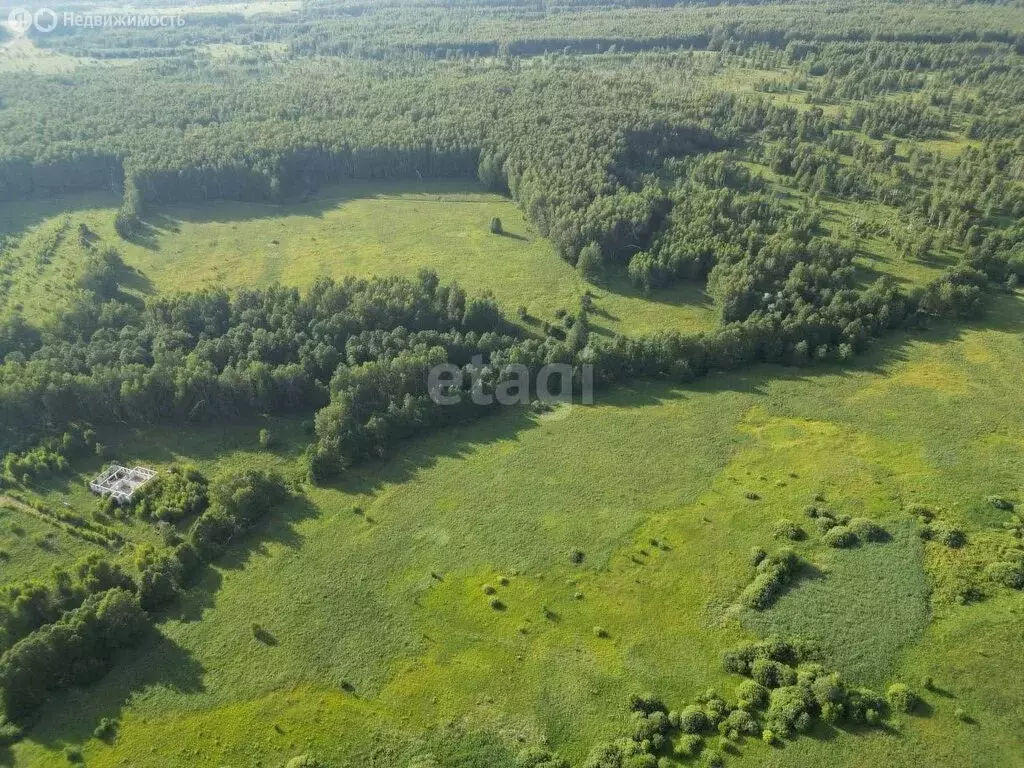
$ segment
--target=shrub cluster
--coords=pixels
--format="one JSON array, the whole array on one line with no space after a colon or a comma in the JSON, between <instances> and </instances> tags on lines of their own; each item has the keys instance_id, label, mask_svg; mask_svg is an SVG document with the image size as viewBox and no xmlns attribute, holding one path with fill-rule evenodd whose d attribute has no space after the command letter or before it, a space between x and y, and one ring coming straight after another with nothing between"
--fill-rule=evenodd
<instances>
[{"instance_id":1,"label":"shrub cluster","mask_svg":"<svg viewBox=\"0 0 1024 768\"><path fill-rule=\"evenodd\" d=\"M55 568L50 582L33 580L7 585L0 596L0 651L6 650L44 625L57 621L63 613L78 607L90 596L115 588L134 591L135 585L129 576L123 572L120 565L105 558L97 552L77 561L70 570Z\"/></svg>"},{"instance_id":2,"label":"shrub cluster","mask_svg":"<svg viewBox=\"0 0 1024 768\"><path fill-rule=\"evenodd\" d=\"M732 729L740 733L761 733L764 740L770 743L798 732L805 732L817 718L829 723L847 722L862 724L876 724L885 712L886 701L872 691L849 688L837 674L828 672L821 665L810 661L817 655L814 646L800 641L789 642L770 640L744 646L726 653L723 658L724 669L750 678L737 688L738 704L751 718L735 716L733 722L744 727ZM755 731L756 711L762 711L759 731Z\"/></svg>"},{"instance_id":3,"label":"shrub cluster","mask_svg":"<svg viewBox=\"0 0 1024 768\"><path fill-rule=\"evenodd\" d=\"M569 762L563 758L545 749L538 747L531 747L520 752L516 757L515 764L516 768L570 768Z\"/></svg>"},{"instance_id":4,"label":"shrub cluster","mask_svg":"<svg viewBox=\"0 0 1024 768\"><path fill-rule=\"evenodd\" d=\"M10 452L3 459L3 477L8 482L27 484L34 479L67 470L69 459L95 451L96 443L95 433L91 429L72 423L61 436L47 439L31 449L20 453Z\"/></svg>"},{"instance_id":5,"label":"shrub cluster","mask_svg":"<svg viewBox=\"0 0 1024 768\"><path fill-rule=\"evenodd\" d=\"M823 539L828 546L836 548L847 548L855 546L859 541L857 536L849 527L842 525L836 525L825 532Z\"/></svg>"},{"instance_id":6,"label":"shrub cluster","mask_svg":"<svg viewBox=\"0 0 1024 768\"><path fill-rule=\"evenodd\" d=\"M783 549L760 560L755 566L756 570L753 580L745 587L740 596L740 603L746 607L755 610L763 610L771 605L785 586L793 580L801 568L802 561L792 550Z\"/></svg>"},{"instance_id":7,"label":"shrub cluster","mask_svg":"<svg viewBox=\"0 0 1024 768\"><path fill-rule=\"evenodd\" d=\"M787 519L782 519L776 522L774 530L774 537L778 539L787 539L793 541L803 541L806 537L806 533L803 528L792 521Z\"/></svg>"},{"instance_id":8,"label":"shrub cluster","mask_svg":"<svg viewBox=\"0 0 1024 768\"><path fill-rule=\"evenodd\" d=\"M729 702L711 689L678 711L669 711L662 700L650 694L631 696L629 704L631 712L629 731L625 737L595 747L583 764L583 768L658 768L675 764L670 759L687 760L700 755L704 764L711 765L722 758L723 751L734 751L736 742L746 737L755 737L771 743L809 729L818 718L827 723L877 724L885 712L886 700L871 691L851 688L835 673L831 673L812 661L818 654L817 647L805 641L771 639L735 648L723 656L725 670L749 677L736 688L735 702ZM717 733L719 738L713 744L707 741Z\"/></svg>"},{"instance_id":9,"label":"shrub cluster","mask_svg":"<svg viewBox=\"0 0 1024 768\"><path fill-rule=\"evenodd\" d=\"M42 703L50 691L93 682L103 675L121 649L135 643L148 625L148 619L134 594L121 588L115 588L100 594L90 595L80 606L66 613L55 623L45 625L18 642L0 658L0 701L8 717L17 718L27 715Z\"/></svg>"},{"instance_id":10,"label":"shrub cluster","mask_svg":"<svg viewBox=\"0 0 1024 768\"><path fill-rule=\"evenodd\" d=\"M808 515L815 520L815 525L819 533L824 534L834 527L841 526L846 526L850 521L850 516L846 515L838 515L831 511L826 509L820 509L816 507L808 507Z\"/></svg>"},{"instance_id":11,"label":"shrub cluster","mask_svg":"<svg viewBox=\"0 0 1024 768\"><path fill-rule=\"evenodd\" d=\"M144 519L150 519L174 523L204 512L208 506L208 480L194 467L182 467L175 465L140 488L133 498L132 506L136 513Z\"/></svg>"},{"instance_id":12,"label":"shrub cluster","mask_svg":"<svg viewBox=\"0 0 1024 768\"><path fill-rule=\"evenodd\" d=\"M959 549L963 547L967 544L967 537L965 532L959 528L942 523L933 523L922 528L921 533L922 538L935 541L951 549Z\"/></svg>"},{"instance_id":13,"label":"shrub cluster","mask_svg":"<svg viewBox=\"0 0 1024 768\"><path fill-rule=\"evenodd\" d=\"M237 474L218 477L210 486L211 505L194 523L188 533L187 542L201 559L208 562L219 557L233 537L246 531L272 508L285 500L289 493L282 478L277 474L260 470L247 470Z\"/></svg>"},{"instance_id":14,"label":"shrub cluster","mask_svg":"<svg viewBox=\"0 0 1024 768\"><path fill-rule=\"evenodd\" d=\"M1014 589L1024 589L1024 560L1016 561L998 561L988 564L985 569L986 576L995 583Z\"/></svg>"}]
</instances>

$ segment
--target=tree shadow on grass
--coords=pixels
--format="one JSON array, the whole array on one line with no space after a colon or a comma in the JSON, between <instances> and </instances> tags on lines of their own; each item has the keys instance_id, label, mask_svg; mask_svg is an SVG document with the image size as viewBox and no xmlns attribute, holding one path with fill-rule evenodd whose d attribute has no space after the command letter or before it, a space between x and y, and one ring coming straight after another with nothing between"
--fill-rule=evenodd
<instances>
[{"instance_id":1,"label":"tree shadow on grass","mask_svg":"<svg viewBox=\"0 0 1024 768\"><path fill-rule=\"evenodd\" d=\"M503 440L516 440L520 432L540 426L561 413L557 410L543 414L524 406L495 407L477 420L447 427L418 436L399 445L389 457L356 466L324 486L352 494L372 495L388 485L404 483L420 472L435 466L442 459L464 457L480 446ZM663 382L642 381L632 385L624 385L595 392L595 406L632 407L651 406L686 397L685 392ZM587 408L592 406L573 403L572 408Z\"/></svg>"},{"instance_id":2,"label":"tree shadow on grass","mask_svg":"<svg viewBox=\"0 0 1024 768\"><path fill-rule=\"evenodd\" d=\"M672 285L644 291L631 283L623 270L613 269L593 283L601 292L590 292L595 296L591 312L596 315L615 322L620 319L601 307L602 292L626 298L633 298L656 304L671 306L689 306L710 310L714 304L712 297L707 293L705 283L697 280L682 280Z\"/></svg>"},{"instance_id":3,"label":"tree shadow on grass","mask_svg":"<svg viewBox=\"0 0 1024 768\"><path fill-rule=\"evenodd\" d=\"M150 223L150 220L136 219L131 226L131 230L119 236L125 241L151 251L155 251L159 250L158 238L160 234L159 228Z\"/></svg>"},{"instance_id":4,"label":"tree shadow on grass","mask_svg":"<svg viewBox=\"0 0 1024 768\"><path fill-rule=\"evenodd\" d=\"M342 477L324 486L352 494L372 495L388 485L404 483L421 471L433 467L442 459L463 457L472 452L475 447L501 440L513 439L520 430L536 425L539 416L525 406L502 408L496 407L477 420L428 433L401 444L388 458L360 465L344 473Z\"/></svg>"},{"instance_id":5,"label":"tree shadow on grass","mask_svg":"<svg viewBox=\"0 0 1024 768\"><path fill-rule=\"evenodd\" d=\"M121 203L121 196L107 191L94 190L44 198L30 198L14 201L4 201L0 209L0 234L8 234L18 237L27 230L47 219L65 214L73 217L78 212L101 208L118 208Z\"/></svg>"},{"instance_id":6,"label":"tree shadow on grass","mask_svg":"<svg viewBox=\"0 0 1024 768\"><path fill-rule=\"evenodd\" d=\"M300 216L320 218L328 211L348 202L364 199L385 199L407 194L447 196L461 194L479 195L487 192L479 183L466 179L450 179L352 180L322 185L314 194L289 198L279 203L264 201L215 200L177 203L156 206L142 218L157 231L178 231L181 222L199 223L226 223ZM416 203L435 202L432 200L418 198ZM437 202L449 202L442 199Z\"/></svg>"},{"instance_id":7,"label":"tree shadow on grass","mask_svg":"<svg viewBox=\"0 0 1024 768\"><path fill-rule=\"evenodd\" d=\"M316 516L319 512L318 508L304 496L297 495L277 507L242 536L232 541L227 550L215 563L203 565L178 600L160 611L159 619L173 619L188 623L200 621L206 611L215 605L217 593L223 582L222 571L242 570L253 555L269 555L268 544L275 543L293 549L301 548L302 538L294 529L296 523Z\"/></svg>"},{"instance_id":8,"label":"tree shadow on grass","mask_svg":"<svg viewBox=\"0 0 1024 768\"><path fill-rule=\"evenodd\" d=\"M140 644L118 656L112 668L98 684L57 694L37 715L27 737L50 748L58 749L87 741L102 717L116 717L132 695L154 687L169 688L180 693L201 693L204 689L202 678L203 669L189 652L165 636L155 627L151 627ZM180 599L154 617L157 622L172 618L183 621L198 621L214 601L223 579L219 569L242 569L252 554L265 551L268 541L298 548L302 542L293 526L297 521L316 515L317 508L304 497L296 496L270 513L243 537L234 541L216 564L203 567L195 581ZM277 639L264 629L256 638L267 645L276 645Z\"/></svg>"},{"instance_id":9,"label":"tree shadow on grass","mask_svg":"<svg viewBox=\"0 0 1024 768\"><path fill-rule=\"evenodd\" d=\"M39 713L35 721L27 731L26 738L52 749L81 744L89 739L102 718L117 718L133 696L153 688L165 688L185 694L204 692L203 669L191 653L152 627L141 643L118 656L112 669L95 684L55 694Z\"/></svg>"},{"instance_id":10,"label":"tree shadow on grass","mask_svg":"<svg viewBox=\"0 0 1024 768\"><path fill-rule=\"evenodd\" d=\"M232 541L224 555L215 562L217 567L226 570L239 570L245 567L251 557L256 554L269 555L268 544L273 543L292 549L298 549L302 543L302 538L295 529L295 525L301 521L315 517L319 514L319 510L306 496L295 495L290 499L270 512L243 536Z\"/></svg>"},{"instance_id":11,"label":"tree shadow on grass","mask_svg":"<svg viewBox=\"0 0 1024 768\"><path fill-rule=\"evenodd\" d=\"M120 288L125 289L134 293L149 296L155 294L155 289L151 281L146 275L135 268L126 265L123 269L119 270L116 280ZM138 304L140 309L142 302L131 295L123 295L119 297L120 300Z\"/></svg>"}]
</instances>

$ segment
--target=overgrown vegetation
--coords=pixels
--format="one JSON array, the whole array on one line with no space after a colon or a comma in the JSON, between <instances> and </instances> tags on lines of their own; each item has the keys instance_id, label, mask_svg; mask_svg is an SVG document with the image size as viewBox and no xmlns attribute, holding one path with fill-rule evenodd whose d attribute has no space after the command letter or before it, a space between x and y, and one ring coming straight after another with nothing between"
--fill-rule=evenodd
<instances>
[{"instance_id":1,"label":"overgrown vegetation","mask_svg":"<svg viewBox=\"0 0 1024 768\"><path fill-rule=\"evenodd\" d=\"M0 630L0 735L18 762L243 764L637 768L758 760L774 746L787 762L916 763L922 758L1004 764L1019 752L1018 691L1003 668L1021 653L1011 602L1024 587L1019 498L1019 311L1024 206L1021 12L1017 6L805 2L781 5L430 3L400 1L370 6L311 1L288 13L190 11L185 28L113 29L64 26L14 43L71 63L60 75L0 70L0 199L23 213L0 212L0 449L3 453ZM572 301L527 309L405 265L399 277L304 279L277 286L289 211L316 220L329 185L440 180L475 183L510 200L502 210L477 211L471 227L505 265L474 264L481 289L531 269L510 246L529 237L551 241ZM427 390L427 370L447 363L474 375L478 394L508 385L517 367L591 365L614 406L498 413L458 387L454 406L438 406ZM220 279L218 237L244 254L258 236L262 253L233 287L162 294L136 264L188 269L162 246L177 228L167 205L209 206L209 227L180 239ZM127 507L89 501L81 481L116 452L153 459L162 471ZM79 191L116 198L108 213L53 216L31 206ZM664 302L705 295L718 327L676 327ZM641 683L681 702L676 711L654 696L632 697L626 736L605 745L623 691ZM309 228L308 263L344 261L345 233ZM727 655L723 673L705 661L749 633L812 636L815 642L754 641ZM655 319L646 335L617 336L625 309L643 305ZM265 206L258 227L226 211L224 201ZM753 364L820 365L811 380ZM268 545L224 557L264 526ZM902 715L900 744L873 732ZM64 733L52 724L72 706L81 722ZM928 493L912 528L901 508ZM841 730L818 744L799 733ZM108 676L95 692L63 693ZM134 644L142 661L117 668ZM82 67L80 57L125 61ZM290 528L308 504L312 520Z\"/></svg>"}]
</instances>

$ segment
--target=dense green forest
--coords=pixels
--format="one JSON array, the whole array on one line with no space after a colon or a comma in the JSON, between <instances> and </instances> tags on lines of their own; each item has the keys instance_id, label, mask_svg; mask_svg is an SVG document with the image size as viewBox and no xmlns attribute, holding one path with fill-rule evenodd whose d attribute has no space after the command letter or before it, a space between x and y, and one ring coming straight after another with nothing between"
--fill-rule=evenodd
<instances>
[{"instance_id":1,"label":"dense green forest","mask_svg":"<svg viewBox=\"0 0 1024 768\"><path fill-rule=\"evenodd\" d=\"M0 69L0 207L102 192L119 200L113 243L81 223L64 225L34 256L41 271L68 238L81 253L73 289L51 317L32 318L7 298L15 279L20 231L0 232L0 442L3 506L100 549L30 581L5 580L0 600L0 740L14 744L62 693L100 680L157 629L274 510L309 504L425 436L475 425L500 409L475 403L472 387L493 393L518 371L556 363L590 367L606 392L654 379L688 387L713 373L747 370L755 364L851 366L892 337L965 326L1010 301L1024 276L1024 10L1019 3L882 2L705 3L496 0L309 3L190 11L171 27L64 25L11 42L0 26L0 46L29 46L42 61L76 62L62 71ZM632 290L644 297L685 284L707 291L720 323L710 332L668 327L643 337L596 333L602 310L590 290L550 321L468 292L425 267L416 278L318 279L307 289L279 285L142 295L130 290L142 278L121 254L127 245L152 246L163 210L178 203L241 201L295 206L354 180L419 181L460 179L515 201L532 227L595 290ZM883 695L841 677L819 646L793 637L748 643L724 654L724 673L745 677L733 694L704 693L673 710L658 695L634 693L623 738L611 733L581 764L589 768L663 768L692 761L721 766L747 737L775 746L822 725L885 732L892 717L925 709L916 692L898 682ZM101 501L88 511L57 509L51 486L108 454L103 437L125 428L201 430L269 418L300 425L290 478L262 468L173 466L125 508ZM758 550L739 603L760 612L816 568L790 549ZM977 582L1017 591L1024 586L1019 520L972 565ZM869 519L812 509L821 542L831 550L881 545L893 537ZM497 747L477 745L477 764L452 756L413 765L569 766L544 736L509 761ZM450 406L439 405L428 390L428 371L443 363L474 373ZM929 266L928 279L914 283L865 264L869 241L903 262ZM967 535L920 508L921 539L953 552L967 545ZM777 523L776 538L805 542L805 529L787 519ZM268 649L278 643L271 631L253 622L251 636ZM829 221L836 207L853 214L845 230ZM995 495L986 506L1010 514L1015 503ZM117 725L97 726L96 740L112 742ZM487 583L491 612L508 608ZM259 447L272 453L276 437L264 428ZM966 604L982 593L967 585L956 593ZM643 557L671 548L652 537ZM545 604L540 615L553 624L560 616ZM493 237L510 236L492 219Z\"/></svg>"}]
</instances>

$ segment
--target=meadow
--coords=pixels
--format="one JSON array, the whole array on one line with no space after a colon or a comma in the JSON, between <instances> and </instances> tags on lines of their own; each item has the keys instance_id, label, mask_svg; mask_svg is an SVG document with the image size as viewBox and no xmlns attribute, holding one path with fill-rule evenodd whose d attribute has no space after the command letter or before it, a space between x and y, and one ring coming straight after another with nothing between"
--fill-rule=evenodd
<instances>
[{"instance_id":1,"label":"meadow","mask_svg":"<svg viewBox=\"0 0 1024 768\"><path fill-rule=\"evenodd\" d=\"M172 768L678 768L938 765L1024 768L1023 593L991 577L988 565L1024 556L1007 523L1024 506L1024 256L1021 250L1020 8L798 4L790 6L536 9L526 2L451 9L411 0L375 5L207 0L180 28L70 30L0 43L0 427L0 734L0 766ZM808 639L851 689L907 684L922 700L911 712L883 702L866 717L810 703L811 724L780 735L764 710L744 734L706 727L702 755L683 754L679 712L711 690L736 703L742 678L723 667L725 652L766 638ZM593 404L442 411L430 404L420 375L440 358L460 365L484 348L496 382L506 361L596 363L602 385ZM145 627L140 641L54 661L55 627L100 593L53 571L99 553L130 573ZM87 481L111 462L155 467L174 500L200 487L210 498L163 521L96 501ZM598 764L593 748L623 736L637 746L636 694L653 694L677 714L671 743ZM279 474L280 503L259 511L217 492L257 470ZM763 568L790 549L796 565L760 605L747 599ZM28 578L54 585L38 604L61 610L35 623L15 587ZM409 277L317 292L318 279ZM496 301L463 303L421 271ZM839 547L833 526L879 530ZM18 687L42 690L34 708L16 708ZM280 284L304 292L294 303L263 289ZM49 666L59 674L41 684L21 671ZM566 763L521 756L543 746ZM187 295L224 288L231 300Z\"/></svg>"},{"instance_id":2,"label":"meadow","mask_svg":"<svg viewBox=\"0 0 1024 768\"><path fill-rule=\"evenodd\" d=\"M93 688L57 698L13 757L25 765L66 765L61 747L84 740L87 765L277 765L302 752L351 765L430 764L439 742L462 745L465 766L484 744L492 751L543 735L573 761L624 726L628 694L653 689L668 702L683 702L710 686L728 693L737 679L721 671L720 652L753 635L798 633L820 639L831 664L859 684L936 681L921 715L897 717L889 729L862 733L823 727L780 748L744 741L737 765L912 765L921 761L993 766L1015 764L1023 745L1018 727L1024 688L1003 673L1021 653L1019 597L994 588L982 602L960 606L955 591L996 536L1003 517L983 500L992 493L1019 500L1024 466L1024 423L1019 415L1024 301L1007 296L982 323L896 337L852 368L785 369L769 366L718 376L684 390L651 383L605 392L593 407L571 407L540 415L512 412L416 441L388 461L353 472L337 487L315 489L243 544L159 624L159 632ZM303 434L290 420L183 431L168 429L127 430L104 437L117 456L162 468L185 457L203 467L270 465L296 477ZM735 604L749 576L751 547L778 548L772 531L780 518L794 519L811 533L794 546L816 572L783 595L773 609L753 615ZM891 540L851 550L828 549L801 511L817 497L835 511L873 518L890 532ZM920 540L911 504L925 504L966 531L971 544L960 551ZM121 730L113 746L88 736L102 716L120 716ZM278 449L263 452L255 439L261 425L281 436ZM255 620L273 634L273 645L257 642L248 629ZM505 609L493 610L482 588L494 585ZM97 467L91 464L66 482L71 487ZM578 566L567 555L575 548L586 555ZM958 707L971 714L969 724L953 716Z\"/></svg>"},{"instance_id":3,"label":"meadow","mask_svg":"<svg viewBox=\"0 0 1024 768\"><path fill-rule=\"evenodd\" d=\"M422 268L434 269L443 280L457 282L471 294L492 292L510 316L521 306L533 317L552 321L558 309L574 310L587 290L596 296L595 332L639 334L667 327L697 331L712 328L718 323L714 303L697 284L682 284L643 295L621 275L613 275L605 285L591 285L555 254L550 243L535 233L512 200L482 191L473 183L432 180L425 182L359 182L328 188L307 202L282 205L241 202L164 206L146 218L146 233L135 242L122 241L113 229L117 205L113 197L96 194L72 196L62 201L33 201L7 206L0 214L0 230L18 238L8 261L14 265L5 297L7 309L20 305L28 318L49 317L74 289L83 258L76 231L84 223L104 244L117 248L135 273L125 281L126 291L142 297L164 292L281 284L307 288L319 277L364 277L393 274L414 277ZM505 235L494 235L487 229L493 216L501 219Z\"/></svg>"}]
</instances>

